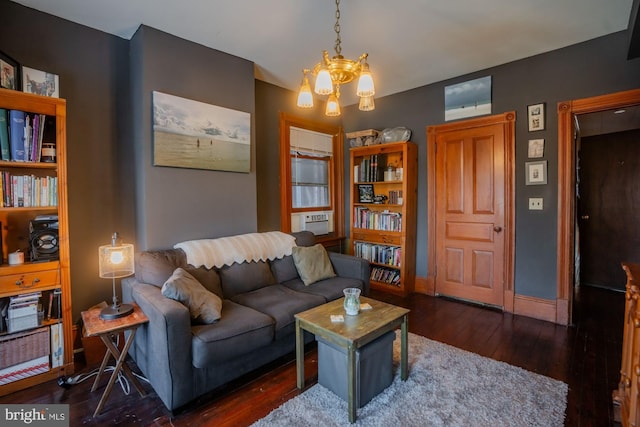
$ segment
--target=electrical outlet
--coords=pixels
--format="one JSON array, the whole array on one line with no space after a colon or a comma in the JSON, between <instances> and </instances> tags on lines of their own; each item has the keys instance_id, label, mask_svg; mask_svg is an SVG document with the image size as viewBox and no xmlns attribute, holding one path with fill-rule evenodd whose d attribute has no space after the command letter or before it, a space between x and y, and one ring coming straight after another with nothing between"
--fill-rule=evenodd
<instances>
[{"instance_id":1,"label":"electrical outlet","mask_svg":"<svg viewBox=\"0 0 640 427\"><path fill-rule=\"evenodd\" d=\"M543 198L529 198L529 210L543 210Z\"/></svg>"}]
</instances>

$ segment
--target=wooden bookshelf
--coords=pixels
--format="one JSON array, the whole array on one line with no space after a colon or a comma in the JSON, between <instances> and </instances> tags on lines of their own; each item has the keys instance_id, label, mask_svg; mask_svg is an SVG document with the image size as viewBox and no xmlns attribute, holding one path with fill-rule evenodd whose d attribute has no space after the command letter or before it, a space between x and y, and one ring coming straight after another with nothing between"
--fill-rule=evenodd
<instances>
[{"instance_id":1,"label":"wooden bookshelf","mask_svg":"<svg viewBox=\"0 0 640 427\"><path fill-rule=\"evenodd\" d=\"M371 267L371 288L404 296L413 292L415 279L416 215L417 191L417 147L414 143L407 141L350 148L350 208L351 218L350 237L351 241L350 252L369 260ZM384 196L381 200L375 196Z\"/></svg>"},{"instance_id":2,"label":"wooden bookshelf","mask_svg":"<svg viewBox=\"0 0 640 427\"><path fill-rule=\"evenodd\" d=\"M56 201L50 205L14 207L3 202L0 208L0 218L2 233L2 258L0 262L0 302L6 302L13 296L35 292L41 292L43 296L47 296L55 290L60 290L57 319L50 319L46 317L48 301L39 300L45 316L41 324L31 329L49 327L52 335L53 327L62 327L62 361L59 366L51 367L52 356L49 351L49 367L39 374L9 382L0 386L0 396L33 386L60 376L73 373L73 351L69 257L66 157L66 103L64 99L40 96L7 89L0 89L0 109L8 110L20 110L28 113L44 115L55 123L55 162L0 161L0 172L8 172L13 175L57 178ZM31 235L28 224L39 215L57 215L58 224L57 231L58 254L57 259L31 259ZM11 265L7 263L8 253L23 250L25 257L25 264ZM3 340L1 352L15 351L9 347L11 340ZM5 327L2 332L3 338L12 338Z\"/></svg>"}]
</instances>

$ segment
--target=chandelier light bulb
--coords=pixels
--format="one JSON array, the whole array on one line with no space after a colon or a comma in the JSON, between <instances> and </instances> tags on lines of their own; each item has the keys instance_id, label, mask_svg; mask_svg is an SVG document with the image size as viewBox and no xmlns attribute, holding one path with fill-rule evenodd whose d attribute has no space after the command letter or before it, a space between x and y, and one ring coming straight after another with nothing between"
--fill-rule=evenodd
<instances>
[{"instance_id":1,"label":"chandelier light bulb","mask_svg":"<svg viewBox=\"0 0 640 427\"><path fill-rule=\"evenodd\" d=\"M300 88L297 101L297 106L303 108L313 108L313 98L308 78L305 71Z\"/></svg>"},{"instance_id":2,"label":"chandelier light bulb","mask_svg":"<svg viewBox=\"0 0 640 427\"><path fill-rule=\"evenodd\" d=\"M325 116L335 117L340 115L341 113L339 101L339 89L340 88L336 87L336 94L332 93L329 97L327 101L325 112Z\"/></svg>"},{"instance_id":3,"label":"chandelier light bulb","mask_svg":"<svg viewBox=\"0 0 640 427\"><path fill-rule=\"evenodd\" d=\"M320 95L328 95L333 93L333 84L329 70L327 68L323 67L318 73L316 77L315 86L314 92Z\"/></svg>"},{"instance_id":4,"label":"chandelier light bulb","mask_svg":"<svg viewBox=\"0 0 640 427\"><path fill-rule=\"evenodd\" d=\"M375 95L375 89L373 80L371 72L370 72L368 63L365 62L362 66L362 70L359 77L357 86L356 95L362 97L369 97Z\"/></svg>"}]
</instances>

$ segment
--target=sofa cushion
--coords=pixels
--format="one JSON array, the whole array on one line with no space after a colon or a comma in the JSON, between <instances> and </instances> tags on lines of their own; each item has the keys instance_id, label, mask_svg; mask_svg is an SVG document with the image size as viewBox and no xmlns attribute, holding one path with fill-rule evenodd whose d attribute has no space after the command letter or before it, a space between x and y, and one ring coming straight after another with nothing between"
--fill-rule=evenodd
<instances>
[{"instance_id":1,"label":"sofa cushion","mask_svg":"<svg viewBox=\"0 0 640 427\"><path fill-rule=\"evenodd\" d=\"M252 308L258 311L268 315L275 320L275 338L278 339L283 336L294 332L295 328L295 322L294 315L298 313L327 302L322 296L306 293L296 292L280 284L266 287L250 292L236 295L233 299L233 301Z\"/></svg>"},{"instance_id":2,"label":"sofa cushion","mask_svg":"<svg viewBox=\"0 0 640 427\"><path fill-rule=\"evenodd\" d=\"M247 354L271 343L274 335L274 320L269 316L253 309L236 303L230 300L223 300L222 315L218 322L208 325L197 325L192 327L192 364L197 368L212 367L212 364L223 362Z\"/></svg>"},{"instance_id":3,"label":"sofa cushion","mask_svg":"<svg viewBox=\"0 0 640 427\"><path fill-rule=\"evenodd\" d=\"M229 266L222 267L219 271L223 293L225 298L231 299L236 295L255 290L276 283L268 263L261 261L256 262L251 262L235 263Z\"/></svg>"},{"instance_id":4,"label":"sofa cushion","mask_svg":"<svg viewBox=\"0 0 640 427\"><path fill-rule=\"evenodd\" d=\"M324 297L327 301L331 301L343 297L343 289L348 288L357 288L363 290L363 284L361 280L353 278L348 278L338 276L316 282L311 286L306 286L301 279L294 279L283 283L284 286L295 291L317 295Z\"/></svg>"},{"instance_id":5,"label":"sofa cushion","mask_svg":"<svg viewBox=\"0 0 640 427\"><path fill-rule=\"evenodd\" d=\"M336 276L325 248L322 244L317 244L311 247L292 247L292 253L293 261L300 277L306 286L310 285L320 280Z\"/></svg>"},{"instance_id":6,"label":"sofa cushion","mask_svg":"<svg viewBox=\"0 0 640 427\"><path fill-rule=\"evenodd\" d=\"M183 267L185 271L189 273L201 283L206 289L215 294L222 299L223 298L223 294L221 286L220 276L215 268L209 269L203 266L198 268L188 265Z\"/></svg>"},{"instance_id":7,"label":"sofa cushion","mask_svg":"<svg viewBox=\"0 0 640 427\"><path fill-rule=\"evenodd\" d=\"M164 283L173 273L176 268L186 266L186 256L182 250L171 249L169 250L145 251L137 254L135 258L136 267L135 276L138 281L154 285L158 287L162 287Z\"/></svg>"},{"instance_id":8,"label":"sofa cushion","mask_svg":"<svg viewBox=\"0 0 640 427\"><path fill-rule=\"evenodd\" d=\"M293 261L293 256L286 256L282 258L270 261L270 267L275 279L276 283L282 283L291 280L299 278L298 272Z\"/></svg>"},{"instance_id":9,"label":"sofa cushion","mask_svg":"<svg viewBox=\"0 0 640 427\"><path fill-rule=\"evenodd\" d=\"M170 278L163 284L161 291L164 296L182 302L189 310L191 319L196 322L208 324L219 320L222 306L222 302L219 297L202 286L199 281L186 271L179 267L174 272Z\"/></svg>"}]
</instances>

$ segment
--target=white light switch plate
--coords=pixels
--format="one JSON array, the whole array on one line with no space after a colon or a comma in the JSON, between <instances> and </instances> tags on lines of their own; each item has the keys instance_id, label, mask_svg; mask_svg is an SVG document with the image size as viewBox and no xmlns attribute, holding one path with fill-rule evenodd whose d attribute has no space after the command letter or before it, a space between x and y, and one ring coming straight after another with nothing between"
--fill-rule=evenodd
<instances>
[{"instance_id":1,"label":"white light switch plate","mask_svg":"<svg viewBox=\"0 0 640 427\"><path fill-rule=\"evenodd\" d=\"M529 210L543 210L543 198L529 198Z\"/></svg>"}]
</instances>

